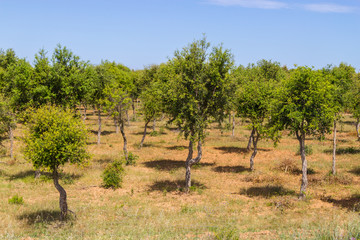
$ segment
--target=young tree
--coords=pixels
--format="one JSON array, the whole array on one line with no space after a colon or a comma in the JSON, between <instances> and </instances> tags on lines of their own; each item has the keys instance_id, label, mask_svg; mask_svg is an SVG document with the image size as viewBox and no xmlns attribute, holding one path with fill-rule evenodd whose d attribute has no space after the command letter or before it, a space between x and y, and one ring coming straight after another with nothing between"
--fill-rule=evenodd
<instances>
[{"instance_id":1,"label":"young tree","mask_svg":"<svg viewBox=\"0 0 360 240\"><path fill-rule=\"evenodd\" d=\"M274 130L281 130L286 128L290 129L290 133L295 134L299 142L302 165L302 181L300 189L300 198L304 199L306 195L306 189L308 184L307 175L307 161L305 151L305 140L307 135L321 135L330 131L331 124L333 120L334 112L332 104L332 86L326 75L319 71L316 71L308 67L298 67L291 72L289 77L283 82L283 86L279 90L272 114L270 123Z\"/></svg>"},{"instance_id":2,"label":"young tree","mask_svg":"<svg viewBox=\"0 0 360 240\"><path fill-rule=\"evenodd\" d=\"M59 172L62 166L68 163L81 165L85 163L89 156L86 149L87 133L85 126L81 120L73 117L74 113L69 110L63 110L60 108L52 106L43 106L29 116L28 131L24 139L25 143L25 147L24 154L27 159L32 162L35 169L41 169L50 171L52 174L54 185L60 195L59 202L61 213L61 220L64 220L69 210L67 203L67 195L65 190L59 183Z\"/></svg>"},{"instance_id":3,"label":"young tree","mask_svg":"<svg viewBox=\"0 0 360 240\"><path fill-rule=\"evenodd\" d=\"M9 136L10 138L10 158L13 158L13 130L16 127L15 116L11 107L9 99L4 96L2 95L4 94L0 94L0 145L2 146L2 140L4 136Z\"/></svg>"},{"instance_id":4,"label":"young tree","mask_svg":"<svg viewBox=\"0 0 360 240\"><path fill-rule=\"evenodd\" d=\"M348 107L356 120L356 130L358 141L360 141L360 73L358 73L356 78L354 78L354 83L352 87L348 93L347 96L348 102L347 100L348 106Z\"/></svg>"},{"instance_id":5,"label":"young tree","mask_svg":"<svg viewBox=\"0 0 360 240\"><path fill-rule=\"evenodd\" d=\"M250 120L250 128L252 129L250 138L253 144L254 149L250 159L250 169L254 171L254 159L257 153L257 145L260 138L265 136L267 132L266 124L265 124L270 115L271 103L273 100L276 87L282 76L280 64L276 62L272 63L271 61L261 60L255 65L253 64L248 66L246 70L241 77L240 84L236 97L237 103L237 111L239 115Z\"/></svg>"},{"instance_id":6,"label":"young tree","mask_svg":"<svg viewBox=\"0 0 360 240\"><path fill-rule=\"evenodd\" d=\"M205 137L205 131L211 117L218 119L224 118L224 111L228 98L227 94L229 90L229 71L233 64L233 58L229 50L224 50L222 46L214 47L210 53L208 51L210 45L205 38L195 41L180 51L176 51L173 58L169 63L177 75L168 82L168 98L166 99L167 111L172 117L174 121L181 129L186 139L189 139L188 156L186 160L186 174L185 178L186 184L186 192L191 185L191 166L199 162L202 157L202 143ZM198 153L197 157L193 158L193 142L198 142Z\"/></svg>"}]
</instances>

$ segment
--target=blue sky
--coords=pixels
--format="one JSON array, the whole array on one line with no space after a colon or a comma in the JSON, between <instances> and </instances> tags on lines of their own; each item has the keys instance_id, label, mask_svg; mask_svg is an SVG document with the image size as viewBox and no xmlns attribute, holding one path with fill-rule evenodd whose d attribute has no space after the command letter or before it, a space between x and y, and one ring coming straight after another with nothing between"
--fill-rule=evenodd
<instances>
[{"instance_id":1,"label":"blue sky","mask_svg":"<svg viewBox=\"0 0 360 240\"><path fill-rule=\"evenodd\" d=\"M214 46L223 43L225 48L229 48L235 57L236 64L246 65L262 59L273 60L292 68L293 64L312 66L319 68L332 64L336 65L344 61L360 70L360 0L298 0L294 1L276 0L120 0L61 0L0 0L0 48L4 49L13 48L18 56L33 62L34 54L41 48L45 48L50 56L58 43L68 47L82 59L97 64L103 59L119 62L133 69L140 69L151 64L158 64L172 57L175 50L180 49L195 39L201 39L203 32Z\"/></svg>"}]
</instances>

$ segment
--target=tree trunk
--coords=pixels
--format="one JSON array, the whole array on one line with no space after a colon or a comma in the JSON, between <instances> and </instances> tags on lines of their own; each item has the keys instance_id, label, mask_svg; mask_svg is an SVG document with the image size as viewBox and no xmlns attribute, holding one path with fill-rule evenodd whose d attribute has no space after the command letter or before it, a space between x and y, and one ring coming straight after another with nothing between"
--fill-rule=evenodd
<instances>
[{"instance_id":1,"label":"tree trunk","mask_svg":"<svg viewBox=\"0 0 360 240\"><path fill-rule=\"evenodd\" d=\"M12 160L14 156L13 155L13 147L14 139L13 130L11 126L9 127L9 131L10 147L10 157Z\"/></svg>"},{"instance_id":2,"label":"tree trunk","mask_svg":"<svg viewBox=\"0 0 360 240\"><path fill-rule=\"evenodd\" d=\"M254 159L257 153L257 145L260 135L254 127L256 134L256 138L254 135L253 138L253 144L254 150L251 156L250 161L250 167L251 171L254 171Z\"/></svg>"},{"instance_id":3,"label":"tree trunk","mask_svg":"<svg viewBox=\"0 0 360 240\"><path fill-rule=\"evenodd\" d=\"M251 146L254 136L255 131L254 126L253 128L250 135L248 142L247 149L247 151L250 151L251 150Z\"/></svg>"},{"instance_id":4,"label":"tree trunk","mask_svg":"<svg viewBox=\"0 0 360 240\"><path fill-rule=\"evenodd\" d=\"M332 174L335 175L336 173L336 130L337 132L336 124L336 120L334 120L334 124L333 137L333 149L332 166Z\"/></svg>"},{"instance_id":5,"label":"tree trunk","mask_svg":"<svg viewBox=\"0 0 360 240\"><path fill-rule=\"evenodd\" d=\"M101 128L101 109L99 106L98 111L98 131L97 140L97 144L100 145Z\"/></svg>"},{"instance_id":6,"label":"tree trunk","mask_svg":"<svg viewBox=\"0 0 360 240\"><path fill-rule=\"evenodd\" d=\"M299 198L301 199L305 199L306 195L306 189L308 184L307 175L307 163L305 151L305 134L303 131L300 136L297 132L296 132L300 145L300 151L302 163L302 181L300 189L300 193Z\"/></svg>"},{"instance_id":7,"label":"tree trunk","mask_svg":"<svg viewBox=\"0 0 360 240\"><path fill-rule=\"evenodd\" d=\"M360 140L360 120L358 117L356 125L356 129L358 140L359 142Z\"/></svg>"},{"instance_id":8,"label":"tree trunk","mask_svg":"<svg viewBox=\"0 0 360 240\"><path fill-rule=\"evenodd\" d=\"M197 163L201 160L202 156L202 148L201 141L198 141L198 153L197 157L193 159L192 157L193 155L193 143L191 139L189 142L189 151L185 166L186 166L186 171L185 182L186 184L185 189L186 193L188 193L191 186L191 167L192 165Z\"/></svg>"},{"instance_id":9,"label":"tree trunk","mask_svg":"<svg viewBox=\"0 0 360 240\"><path fill-rule=\"evenodd\" d=\"M59 202L61 213L60 217L61 221L65 220L65 218L67 214L68 211L67 198L66 192L63 187L59 184L58 180L59 178L58 173L56 168L53 172L53 180L54 184L60 195Z\"/></svg>"},{"instance_id":10,"label":"tree trunk","mask_svg":"<svg viewBox=\"0 0 360 240\"><path fill-rule=\"evenodd\" d=\"M156 129L156 118L154 118L153 123L152 130L155 131Z\"/></svg>"},{"instance_id":11,"label":"tree trunk","mask_svg":"<svg viewBox=\"0 0 360 240\"><path fill-rule=\"evenodd\" d=\"M35 179L39 179L41 175L41 174L40 170L35 170L35 177L34 175Z\"/></svg>"},{"instance_id":12,"label":"tree trunk","mask_svg":"<svg viewBox=\"0 0 360 240\"><path fill-rule=\"evenodd\" d=\"M144 129L144 133L139 147L142 148L143 146L144 141L147 133L147 127L150 121L149 119L145 124Z\"/></svg>"},{"instance_id":13,"label":"tree trunk","mask_svg":"<svg viewBox=\"0 0 360 240\"><path fill-rule=\"evenodd\" d=\"M128 157L127 144L127 140L124 129L124 121L121 121L120 124L120 129L123 139L124 143L123 148L125 159L127 161L128 161Z\"/></svg>"},{"instance_id":14,"label":"tree trunk","mask_svg":"<svg viewBox=\"0 0 360 240\"><path fill-rule=\"evenodd\" d=\"M130 125L130 120L128 112L128 110L126 110L127 124L129 127Z\"/></svg>"},{"instance_id":15,"label":"tree trunk","mask_svg":"<svg viewBox=\"0 0 360 240\"><path fill-rule=\"evenodd\" d=\"M231 124L231 113L229 113L229 124Z\"/></svg>"},{"instance_id":16,"label":"tree trunk","mask_svg":"<svg viewBox=\"0 0 360 240\"><path fill-rule=\"evenodd\" d=\"M135 103L135 99L133 99L132 102L133 116L134 121L136 121L136 116Z\"/></svg>"},{"instance_id":17,"label":"tree trunk","mask_svg":"<svg viewBox=\"0 0 360 240\"><path fill-rule=\"evenodd\" d=\"M233 113L232 120L232 135L234 138L235 132L235 113Z\"/></svg>"},{"instance_id":18,"label":"tree trunk","mask_svg":"<svg viewBox=\"0 0 360 240\"><path fill-rule=\"evenodd\" d=\"M84 109L83 114L83 121L85 124L85 120L87 119L87 109L85 104L82 104Z\"/></svg>"}]
</instances>

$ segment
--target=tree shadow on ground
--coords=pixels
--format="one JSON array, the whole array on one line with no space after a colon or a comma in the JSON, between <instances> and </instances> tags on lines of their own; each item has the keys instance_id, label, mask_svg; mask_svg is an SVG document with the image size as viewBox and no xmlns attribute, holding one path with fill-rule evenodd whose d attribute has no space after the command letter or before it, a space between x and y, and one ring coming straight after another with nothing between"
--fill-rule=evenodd
<instances>
[{"instance_id":1,"label":"tree shadow on ground","mask_svg":"<svg viewBox=\"0 0 360 240\"><path fill-rule=\"evenodd\" d=\"M27 171L22 171L15 174L9 175L8 176L8 177L10 181L27 178L31 176L35 178L35 170L25 170ZM62 172L59 175L59 179L64 180L70 180L68 179L76 180L82 177L84 175L80 174ZM42 172L41 170L40 175L40 179L45 180L47 179L50 180L52 179L52 174L49 172Z\"/></svg>"},{"instance_id":2,"label":"tree shadow on ground","mask_svg":"<svg viewBox=\"0 0 360 240\"><path fill-rule=\"evenodd\" d=\"M226 153L248 153L253 151L252 148L249 152L247 149L248 148L234 147L229 147L223 146L225 147L215 147L216 150L220 150ZM258 148L258 151L271 151L270 149Z\"/></svg>"},{"instance_id":3,"label":"tree shadow on ground","mask_svg":"<svg viewBox=\"0 0 360 240\"><path fill-rule=\"evenodd\" d=\"M189 146L180 145L176 145L178 146L172 146L166 147L166 149L171 150L177 150L181 151L189 148L187 147Z\"/></svg>"},{"instance_id":4,"label":"tree shadow on ground","mask_svg":"<svg viewBox=\"0 0 360 240\"><path fill-rule=\"evenodd\" d=\"M163 160L158 160L145 162L143 163L146 167L150 168L154 168L161 171L168 171L175 170L181 168L185 168L185 161L179 161L167 159L161 159ZM214 163L199 163L192 166L192 169L201 168L201 167L210 166L214 165Z\"/></svg>"},{"instance_id":5,"label":"tree shadow on ground","mask_svg":"<svg viewBox=\"0 0 360 240\"><path fill-rule=\"evenodd\" d=\"M336 150L336 154L340 155L345 154L358 154L360 153L360 149L359 148L351 147L347 147L345 148L337 148ZM331 149L327 149L323 151L325 152L324 153L332 154L333 152L333 150Z\"/></svg>"},{"instance_id":6,"label":"tree shadow on ground","mask_svg":"<svg viewBox=\"0 0 360 240\"><path fill-rule=\"evenodd\" d=\"M160 180L162 181L157 181L150 185L148 190L151 191L171 192L178 191L183 192L185 188L185 180L177 180L173 181L167 180ZM193 190L199 189L203 190L208 188L203 184L197 181L193 180L192 179L191 188L191 189L195 189Z\"/></svg>"},{"instance_id":7,"label":"tree shadow on ground","mask_svg":"<svg viewBox=\"0 0 360 240\"><path fill-rule=\"evenodd\" d=\"M347 172L354 174L358 176L360 176L360 167L355 167L357 168L354 168Z\"/></svg>"},{"instance_id":8,"label":"tree shadow on ground","mask_svg":"<svg viewBox=\"0 0 360 240\"><path fill-rule=\"evenodd\" d=\"M240 192L241 195L245 195L251 197L260 197L269 198L273 196L280 196L291 195L295 195L295 191L287 189L281 186L277 185L273 186L269 185L265 186L257 187L251 187L247 189L241 189Z\"/></svg>"},{"instance_id":9,"label":"tree shadow on ground","mask_svg":"<svg viewBox=\"0 0 360 240\"><path fill-rule=\"evenodd\" d=\"M101 131L101 135L104 136L109 135L117 132L113 131ZM96 135L98 134L98 131L96 130L90 130L90 132Z\"/></svg>"},{"instance_id":10,"label":"tree shadow on ground","mask_svg":"<svg viewBox=\"0 0 360 240\"><path fill-rule=\"evenodd\" d=\"M25 213L18 216L17 219L19 220L23 220L28 225L34 225L40 223L51 224L49 223L55 222L60 220L60 216L61 214L59 210L40 210L38 211Z\"/></svg>"},{"instance_id":11,"label":"tree shadow on ground","mask_svg":"<svg viewBox=\"0 0 360 240\"><path fill-rule=\"evenodd\" d=\"M101 164L106 164L110 163L114 161L114 159L108 158L103 158L99 159L94 159L93 161L98 163Z\"/></svg>"},{"instance_id":12,"label":"tree shadow on ground","mask_svg":"<svg viewBox=\"0 0 360 240\"><path fill-rule=\"evenodd\" d=\"M243 166L218 166L214 168L213 167L213 171L220 173L234 173L249 172L251 171L250 168L247 168Z\"/></svg>"},{"instance_id":13,"label":"tree shadow on ground","mask_svg":"<svg viewBox=\"0 0 360 240\"><path fill-rule=\"evenodd\" d=\"M340 207L345 208L351 211L355 211L360 212L360 195L358 194L356 194L346 198L340 199L335 199L331 197L322 197L321 200L325 202L331 203L336 206Z\"/></svg>"}]
</instances>

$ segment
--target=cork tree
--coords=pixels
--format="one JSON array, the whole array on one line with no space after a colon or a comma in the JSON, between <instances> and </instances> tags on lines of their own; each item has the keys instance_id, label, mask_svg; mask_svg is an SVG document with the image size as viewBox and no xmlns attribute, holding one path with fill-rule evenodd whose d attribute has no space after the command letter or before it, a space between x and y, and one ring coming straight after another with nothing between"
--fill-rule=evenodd
<instances>
[{"instance_id":1,"label":"cork tree","mask_svg":"<svg viewBox=\"0 0 360 240\"><path fill-rule=\"evenodd\" d=\"M289 77L285 79L282 85L277 92L277 96L274 105L270 122L273 130L277 130L290 129L290 134L294 134L299 142L302 165L302 178L299 197L303 200L306 196L306 189L308 184L307 175L307 161L305 151L305 141L307 136L323 135L331 131L331 127L334 115L334 108L332 100L332 84L325 74L320 71L316 71L308 67L297 67L291 71Z\"/></svg>"},{"instance_id":2,"label":"cork tree","mask_svg":"<svg viewBox=\"0 0 360 240\"><path fill-rule=\"evenodd\" d=\"M67 163L81 165L85 164L89 156L87 149L87 131L84 124L80 118L74 118L74 112L53 106L44 106L29 115L28 130L24 139L25 142L24 157L32 163L35 169L39 170L49 171L52 175L54 185L60 195L59 202L61 213L60 219L64 220L69 211L67 201L67 194L65 190L59 183L59 174L62 167Z\"/></svg>"},{"instance_id":3,"label":"cork tree","mask_svg":"<svg viewBox=\"0 0 360 240\"><path fill-rule=\"evenodd\" d=\"M172 67L175 75L168 83L168 97L165 101L168 114L173 118L173 122L177 124L185 138L189 140L188 153L186 161L186 173L185 177L186 187L187 192L191 184L191 166L199 162L202 157L202 144L206 136L205 132L211 118L219 119L225 116L224 110L228 99L229 83L229 72L233 64L233 57L229 50L225 49L221 46L212 48L209 52L210 43L208 43L205 37L200 40L193 42L181 50L176 51L173 58L169 63ZM197 156L193 159L193 145L197 141Z\"/></svg>"}]
</instances>

